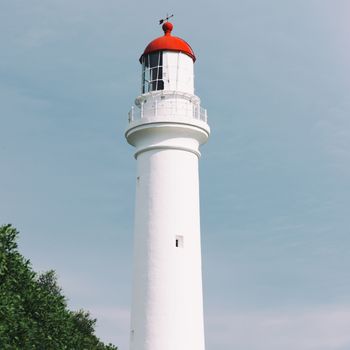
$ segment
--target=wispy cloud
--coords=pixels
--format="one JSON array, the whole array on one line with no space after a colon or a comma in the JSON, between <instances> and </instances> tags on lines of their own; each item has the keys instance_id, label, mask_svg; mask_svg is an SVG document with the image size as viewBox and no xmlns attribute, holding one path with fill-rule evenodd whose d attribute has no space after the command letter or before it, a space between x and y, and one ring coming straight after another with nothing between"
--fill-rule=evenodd
<instances>
[{"instance_id":1,"label":"wispy cloud","mask_svg":"<svg viewBox=\"0 0 350 350\"><path fill-rule=\"evenodd\" d=\"M329 109L327 115L319 121L316 125L317 130L321 133L327 154L329 154L334 165L343 170L348 168L350 157L350 123L348 113L350 107L349 103L341 103L340 105Z\"/></svg>"},{"instance_id":2,"label":"wispy cloud","mask_svg":"<svg viewBox=\"0 0 350 350\"><path fill-rule=\"evenodd\" d=\"M96 332L97 336L101 338L105 342L110 342L116 345L121 349L127 349L128 347L129 334L130 314L129 309L122 306L110 307L96 305L89 307L92 317L97 318Z\"/></svg>"},{"instance_id":3,"label":"wispy cloud","mask_svg":"<svg viewBox=\"0 0 350 350\"><path fill-rule=\"evenodd\" d=\"M246 350L251 349L282 350L337 350L350 348L350 334L349 330L350 322L350 305L339 306L321 307L310 309L279 311L247 311L229 312L226 310L217 310L208 313L206 327L208 348L217 350L224 349L235 349Z\"/></svg>"}]
</instances>

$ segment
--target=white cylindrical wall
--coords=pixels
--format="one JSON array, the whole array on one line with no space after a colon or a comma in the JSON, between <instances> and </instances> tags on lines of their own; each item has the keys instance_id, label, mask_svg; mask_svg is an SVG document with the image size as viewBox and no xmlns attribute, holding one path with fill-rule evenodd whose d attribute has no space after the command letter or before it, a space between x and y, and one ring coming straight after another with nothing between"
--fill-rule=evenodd
<instances>
[{"instance_id":1,"label":"white cylindrical wall","mask_svg":"<svg viewBox=\"0 0 350 350\"><path fill-rule=\"evenodd\" d=\"M158 148L145 151L137 155L136 198L134 244L133 290L132 305L130 350L204 350L201 262L199 202L198 156L191 152L179 149ZM176 247L176 239L179 239L179 247Z\"/></svg>"},{"instance_id":2,"label":"white cylindrical wall","mask_svg":"<svg viewBox=\"0 0 350 350\"><path fill-rule=\"evenodd\" d=\"M185 93L194 94L194 66L193 59L187 55L181 52L163 51L163 72L164 90L176 91L180 91Z\"/></svg>"}]
</instances>

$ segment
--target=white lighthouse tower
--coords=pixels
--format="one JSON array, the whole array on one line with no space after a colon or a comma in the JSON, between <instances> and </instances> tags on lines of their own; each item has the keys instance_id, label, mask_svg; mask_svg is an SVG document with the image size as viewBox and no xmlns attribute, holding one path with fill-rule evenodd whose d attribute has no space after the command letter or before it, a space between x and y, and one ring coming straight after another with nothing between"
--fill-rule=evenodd
<instances>
[{"instance_id":1,"label":"white lighthouse tower","mask_svg":"<svg viewBox=\"0 0 350 350\"><path fill-rule=\"evenodd\" d=\"M129 124L125 135L129 143L135 147L135 157L137 161L135 222L134 234L133 288L131 319L130 350L204 350L205 346L204 338L201 259L198 161L200 156L199 146L207 141L210 131L207 121L206 111L200 107L200 99L194 93L194 69L195 55L189 44L171 34L173 26L169 21L163 24L164 35L152 41L146 48L141 56L142 72L141 94L135 99L135 105L129 113Z\"/></svg>"}]
</instances>

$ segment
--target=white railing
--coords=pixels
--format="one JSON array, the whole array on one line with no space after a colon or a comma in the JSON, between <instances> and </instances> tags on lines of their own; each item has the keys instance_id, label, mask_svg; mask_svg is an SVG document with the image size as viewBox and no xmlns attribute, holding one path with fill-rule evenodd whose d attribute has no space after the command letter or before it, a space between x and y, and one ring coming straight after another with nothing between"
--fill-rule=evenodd
<instances>
[{"instance_id":1,"label":"white railing","mask_svg":"<svg viewBox=\"0 0 350 350\"><path fill-rule=\"evenodd\" d=\"M155 102L153 106L145 108L143 104L141 104L140 108L133 106L132 107L128 114L129 123L135 121L143 119L145 117L149 118L166 117L177 117L184 118L195 119L203 121L207 124L207 110L203 108L199 105L195 104L189 106L177 105L178 104L172 105L159 105Z\"/></svg>"}]
</instances>

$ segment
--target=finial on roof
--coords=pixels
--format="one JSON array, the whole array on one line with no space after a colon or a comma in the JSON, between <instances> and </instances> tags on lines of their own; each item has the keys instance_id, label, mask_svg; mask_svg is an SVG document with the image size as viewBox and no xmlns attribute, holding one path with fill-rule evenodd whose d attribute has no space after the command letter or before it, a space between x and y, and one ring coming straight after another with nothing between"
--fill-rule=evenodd
<instances>
[{"instance_id":1,"label":"finial on roof","mask_svg":"<svg viewBox=\"0 0 350 350\"><path fill-rule=\"evenodd\" d=\"M170 22L165 22L162 27L163 31L164 31L164 35L171 35L171 32L173 28L173 24Z\"/></svg>"}]
</instances>

